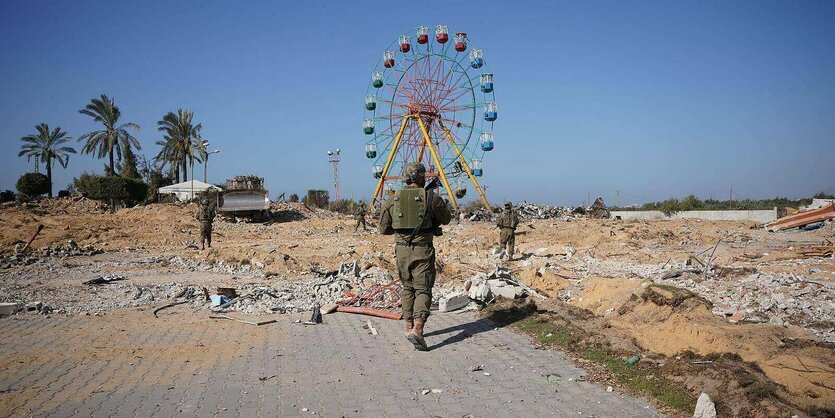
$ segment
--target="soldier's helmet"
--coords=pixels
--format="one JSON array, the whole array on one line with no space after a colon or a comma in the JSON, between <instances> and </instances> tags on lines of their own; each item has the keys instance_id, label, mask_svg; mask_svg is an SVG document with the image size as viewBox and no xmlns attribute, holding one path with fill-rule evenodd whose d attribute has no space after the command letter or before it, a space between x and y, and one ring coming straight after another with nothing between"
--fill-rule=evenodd
<instances>
[{"instance_id":1,"label":"soldier's helmet","mask_svg":"<svg viewBox=\"0 0 835 418\"><path fill-rule=\"evenodd\" d=\"M512 207L512 203L509 201L508 201L504 203L504 207L507 209L511 209Z\"/></svg>"},{"instance_id":2,"label":"soldier's helmet","mask_svg":"<svg viewBox=\"0 0 835 418\"><path fill-rule=\"evenodd\" d=\"M200 203L202 207L203 206L208 206L209 204L209 200L205 198L203 199L202 199Z\"/></svg>"},{"instance_id":3,"label":"soldier's helmet","mask_svg":"<svg viewBox=\"0 0 835 418\"><path fill-rule=\"evenodd\" d=\"M425 179L426 170L425 166L421 163L417 162L413 162L408 164L404 167L401 179L404 183L411 184L417 183L419 179Z\"/></svg>"}]
</instances>

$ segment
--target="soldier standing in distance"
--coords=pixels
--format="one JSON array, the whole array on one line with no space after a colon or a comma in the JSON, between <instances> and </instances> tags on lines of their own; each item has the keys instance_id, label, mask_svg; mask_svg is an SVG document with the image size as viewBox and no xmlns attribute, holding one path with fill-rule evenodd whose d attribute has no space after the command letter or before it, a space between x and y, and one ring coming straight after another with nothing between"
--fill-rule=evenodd
<instances>
[{"instance_id":1,"label":"soldier standing in distance","mask_svg":"<svg viewBox=\"0 0 835 418\"><path fill-rule=\"evenodd\" d=\"M361 223L364 231L368 230L367 229L365 215L366 210L366 206L364 202L360 202L358 209L355 213L356 224L355 229L356 233Z\"/></svg>"},{"instance_id":2,"label":"soldier standing in distance","mask_svg":"<svg viewBox=\"0 0 835 418\"><path fill-rule=\"evenodd\" d=\"M403 288L401 296L403 313L406 325L406 338L417 350L424 351L428 350L423 334L425 324L429 315L436 272L435 262L436 256L432 237L442 234L440 226L450 223L451 215L446 203L432 188L428 190L424 189L426 168L420 163L410 163L405 166L402 179L406 186L398 191L386 201L382 209L379 226L379 232L384 235L396 235L395 253L398 272Z\"/></svg>"},{"instance_id":3,"label":"soldier standing in distance","mask_svg":"<svg viewBox=\"0 0 835 418\"><path fill-rule=\"evenodd\" d=\"M201 250L205 249L205 245L208 244L208 247L211 248L212 223L216 215L214 208L210 206L208 198L202 198L196 217L200 223L201 243Z\"/></svg>"},{"instance_id":4,"label":"soldier standing in distance","mask_svg":"<svg viewBox=\"0 0 835 418\"><path fill-rule=\"evenodd\" d=\"M515 239L515 230L519 223L518 217L512 207L512 203L507 201L504 205L504 209L497 222L497 226L500 230L500 242L499 249L504 250L506 246L507 248L508 259L512 259L514 253Z\"/></svg>"}]
</instances>

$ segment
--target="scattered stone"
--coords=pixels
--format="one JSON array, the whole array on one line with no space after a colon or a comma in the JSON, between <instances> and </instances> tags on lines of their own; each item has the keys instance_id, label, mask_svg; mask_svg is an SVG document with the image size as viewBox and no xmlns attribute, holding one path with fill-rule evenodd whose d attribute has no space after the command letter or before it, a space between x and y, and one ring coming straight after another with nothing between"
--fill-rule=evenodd
<instances>
[{"instance_id":1,"label":"scattered stone","mask_svg":"<svg viewBox=\"0 0 835 418\"><path fill-rule=\"evenodd\" d=\"M703 392L699 396L694 412L693 418L715 418L717 417L714 403L707 394Z\"/></svg>"}]
</instances>

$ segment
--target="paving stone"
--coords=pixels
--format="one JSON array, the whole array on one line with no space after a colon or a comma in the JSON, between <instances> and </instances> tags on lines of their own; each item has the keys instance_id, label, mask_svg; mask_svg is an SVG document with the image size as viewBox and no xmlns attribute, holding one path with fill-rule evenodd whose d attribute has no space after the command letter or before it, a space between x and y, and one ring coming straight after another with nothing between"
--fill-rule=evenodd
<instances>
[{"instance_id":1,"label":"paving stone","mask_svg":"<svg viewBox=\"0 0 835 418\"><path fill-rule=\"evenodd\" d=\"M9 342L0 346L0 358L11 358L36 353L71 353L83 346L106 346L115 351L128 353L127 357L86 359L69 356L38 356L40 363L22 364L4 373L4 397L28 389L28 395L3 404L11 409L0 411L0 416L14 415L57 416L174 416L445 416L578 416L660 416L640 398L607 394L604 386L568 380L585 374L557 351L534 350L529 338L500 328L473 313L433 315L429 320L426 339L432 350L418 353L402 336L402 322L371 318L380 335L370 336L363 327L367 317L338 313L325 316L325 324L309 326L293 323L290 316L269 327L219 326L207 320L196 327L183 327L175 320L158 320L155 325L124 334L125 341L103 341L97 332L102 327L119 326L118 319L84 317L36 317L22 321L9 318L0 319L0 340ZM178 347L194 347L205 351L200 361L186 361ZM558 390L540 374L546 372L559 374ZM423 389L442 389L441 393L422 394ZM131 353L132 347L157 347ZM69 328L75 330L69 339L62 336ZM473 367L483 365L483 371L472 372Z\"/></svg>"}]
</instances>

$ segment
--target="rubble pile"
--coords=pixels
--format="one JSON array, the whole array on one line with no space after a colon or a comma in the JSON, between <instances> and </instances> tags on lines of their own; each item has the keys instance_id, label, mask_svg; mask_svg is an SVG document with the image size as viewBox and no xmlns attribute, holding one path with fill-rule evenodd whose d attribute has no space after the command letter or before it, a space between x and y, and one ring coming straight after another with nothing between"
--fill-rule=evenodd
<instances>
[{"instance_id":1,"label":"rubble pile","mask_svg":"<svg viewBox=\"0 0 835 418\"><path fill-rule=\"evenodd\" d=\"M90 256L103 253L103 250L95 248L91 245L83 246L79 246L74 240L70 239L63 244L55 243L49 246L40 249L40 255L44 257L54 257L61 258L69 256L82 256L80 255Z\"/></svg>"},{"instance_id":2,"label":"rubble pile","mask_svg":"<svg viewBox=\"0 0 835 418\"><path fill-rule=\"evenodd\" d=\"M162 304L173 301L180 301L194 309L205 309L212 307L213 312L228 312L233 311L252 314L288 313L310 311L315 304L324 305L345 299L348 291L358 292L375 285L387 283L394 279L379 267L373 267L361 272L358 262L342 264L338 271L328 272L314 278L270 284L247 283L234 287L235 296L221 306L213 306L207 296L223 293L216 287L211 288L174 282L143 285L132 283L129 277L111 274L103 275L83 281L81 290L76 286L55 288L48 296L51 307L47 310L37 308L37 312L65 314L93 314L110 310ZM4 295L4 301L17 303L22 306L45 296L30 288L10 281L3 283L0 293ZM195 262L177 257L156 258L144 262L177 264L192 268L196 271L214 271L225 273L231 271L240 274L233 266L224 263L212 264Z\"/></svg>"},{"instance_id":3,"label":"rubble pile","mask_svg":"<svg viewBox=\"0 0 835 418\"><path fill-rule=\"evenodd\" d=\"M303 281L285 282L279 286L245 285L236 290L242 295L218 311L238 311L249 314L270 313L286 313L310 311L315 304L324 305L338 302L346 298L346 292L350 291L356 293L375 285L385 284L393 280L390 275L378 267L374 267L362 272L357 261L341 264L338 271L324 273L321 278Z\"/></svg>"},{"instance_id":4,"label":"rubble pile","mask_svg":"<svg viewBox=\"0 0 835 418\"><path fill-rule=\"evenodd\" d=\"M602 198L598 197L587 211L590 217L596 219L604 219L609 218L610 214Z\"/></svg>"},{"instance_id":5,"label":"rubble pile","mask_svg":"<svg viewBox=\"0 0 835 418\"><path fill-rule=\"evenodd\" d=\"M260 263L244 263L240 264L234 263L229 263L223 260L219 260L213 263L185 258L178 256L167 257L157 256L145 261L148 263L168 264L180 266L194 272L202 271L206 272L225 273L250 278L261 277L263 274L262 270L264 266Z\"/></svg>"},{"instance_id":6,"label":"rubble pile","mask_svg":"<svg viewBox=\"0 0 835 418\"><path fill-rule=\"evenodd\" d=\"M491 221L493 218L493 214L485 209L484 208L480 208L473 212L469 212L464 216L470 221Z\"/></svg>"},{"instance_id":7,"label":"rubble pile","mask_svg":"<svg viewBox=\"0 0 835 418\"><path fill-rule=\"evenodd\" d=\"M0 254L0 270L22 265L28 265L46 261L47 258L63 258L71 256L91 256L105 252L90 245L84 246L80 246L73 240L68 240L64 243L54 243L49 246L36 251L28 252L24 251L23 244L17 244L14 253L6 254Z\"/></svg>"},{"instance_id":8,"label":"rubble pile","mask_svg":"<svg viewBox=\"0 0 835 418\"><path fill-rule=\"evenodd\" d=\"M565 221L570 221L575 217L572 213L572 209L567 207L562 207L547 205L540 205L523 202L514 207L521 221L525 221L537 219L561 219Z\"/></svg>"},{"instance_id":9,"label":"rubble pile","mask_svg":"<svg viewBox=\"0 0 835 418\"><path fill-rule=\"evenodd\" d=\"M100 213L104 213L108 211L108 206L103 202L86 198L82 196L71 197L44 199L35 200L22 203L7 203L8 207L19 206L37 214L59 213L77 215L82 215Z\"/></svg>"},{"instance_id":10,"label":"rubble pile","mask_svg":"<svg viewBox=\"0 0 835 418\"><path fill-rule=\"evenodd\" d=\"M452 311L466 307L471 300L481 304L490 304L499 296L509 299L514 299L526 297L530 295L543 299L548 299L514 276L508 268L498 267L492 273L478 272L464 284L463 289L453 285L444 288L434 296L433 305L437 304L438 309L442 312Z\"/></svg>"},{"instance_id":11,"label":"rubble pile","mask_svg":"<svg viewBox=\"0 0 835 418\"><path fill-rule=\"evenodd\" d=\"M545 267L559 270L561 266L580 278L589 277L618 277L649 280L659 284L672 286L688 290L712 303L714 314L730 318L734 321L765 322L780 326L787 325L799 326L812 332L828 342L835 342L835 287L830 283L815 281L794 273L765 273L752 268L719 267L713 266L706 274L702 274L703 268L694 268L686 263L644 264L615 260L598 259L588 255L571 263L562 262L560 266L550 263ZM567 287L559 292L560 298L570 302L577 292L573 287ZM811 265L821 260L792 260L783 262L789 265ZM582 280L578 280L576 286L582 286ZM735 275L731 280L727 275ZM813 266L809 271L816 271Z\"/></svg>"},{"instance_id":12,"label":"rubble pile","mask_svg":"<svg viewBox=\"0 0 835 418\"><path fill-rule=\"evenodd\" d=\"M756 272L738 277L731 281L719 274L708 274L706 278L700 275L686 274L679 277L667 279L655 279L657 283L675 286L689 290L713 303L713 313L720 316L731 317L733 321L766 322L779 326L790 325L799 326L812 332L828 342L835 342L835 286L827 283L808 280L790 273L767 274Z\"/></svg>"}]
</instances>

